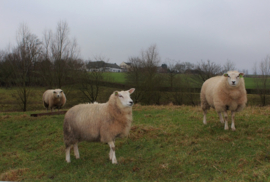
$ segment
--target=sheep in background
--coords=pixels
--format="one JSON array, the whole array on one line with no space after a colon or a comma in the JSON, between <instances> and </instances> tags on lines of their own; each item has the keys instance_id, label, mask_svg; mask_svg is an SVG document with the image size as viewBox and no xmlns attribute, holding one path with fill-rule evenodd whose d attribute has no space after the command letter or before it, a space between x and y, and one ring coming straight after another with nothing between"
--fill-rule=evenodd
<instances>
[{"instance_id":1,"label":"sheep in background","mask_svg":"<svg viewBox=\"0 0 270 182\"><path fill-rule=\"evenodd\" d=\"M43 102L45 109L46 107L48 112L48 109L52 109L50 110L53 111L53 108L57 108L58 110L65 105L66 101L66 97L64 93L61 89L54 89L50 90L46 90L43 94Z\"/></svg>"},{"instance_id":2,"label":"sheep in background","mask_svg":"<svg viewBox=\"0 0 270 182\"><path fill-rule=\"evenodd\" d=\"M229 130L227 118L228 117L227 110L231 110L231 117L232 121L231 125L231 129L235 131L235 125L234 121L235 113L243 110L246 105L247 101L247 96L245 87L245 83L243 77L244 74L237 71L229 71L226 73L222 75L224 76L219 76L213 77L205 81L202 86L201 91L200 97L201 101L201 107L204 113L203 120L203 124L207 124L206 118L207 110L211 107L217 111L220 118L220 122L223 123L225 118L225 130ZM222 115L222 111L224 114L224 120Z\"/></svg>"},{"instance_id":3,"label":"sheep in background","mask_svg":"<svg viewBox=\"0 0 270 182\"><path fill-rule=\"evenodd\" d=\"M131 127L132 119L132 108L133 102L129 96L134 92L134 88L127 91L116 91L111 95L107 103L80 104L75 106L68 110L65 115L63 127L64 135L64 141L66 149L66 160L69 164L70 160L70 150L73 144L75 156L78 160L79 156L78 143L82 141L99 142L108 143L110 147L109 157L113 164L117 164L117 160L115 154L115 138L120 137L124 137L128 135Z\"/></svg>"}]
</instances>

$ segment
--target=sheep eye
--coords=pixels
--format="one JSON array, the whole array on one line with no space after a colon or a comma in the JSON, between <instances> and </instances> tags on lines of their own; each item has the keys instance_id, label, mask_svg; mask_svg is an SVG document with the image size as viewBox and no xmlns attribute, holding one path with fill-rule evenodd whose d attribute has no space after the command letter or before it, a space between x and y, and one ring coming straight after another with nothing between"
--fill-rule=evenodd
<instances>
[{"instance_id":1,"label":"sheep eye","mask_svg":"<svg viewBox=\"0 0 270 182\"><path fill-rule=\"evenodd\" d=\"M123 98L122 94L121 96L120 94L119 97Z\"/></svg>"}]
</instances>

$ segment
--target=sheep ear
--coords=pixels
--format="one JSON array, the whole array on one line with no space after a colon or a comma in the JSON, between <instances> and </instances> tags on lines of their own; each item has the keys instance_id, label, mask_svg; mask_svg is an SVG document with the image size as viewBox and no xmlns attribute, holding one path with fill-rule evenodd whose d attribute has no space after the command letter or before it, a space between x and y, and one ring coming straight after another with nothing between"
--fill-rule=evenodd
<instances>
[{"instance_id":1,"label":"sheep ear","mask_svg":"<svg viewBox=\"0 0 270 182\"><path fill-rule=\"evenodd\" d=\"M117 95L119 94L116 90L115 95L115 96L119 96Z\"/></svg>"},{"instance_id":2,"label":"sheep ear","mask_svg":"<svg viewBox=\"0 0 270 182\"><path fill-rule=\"evenodd\" d=\"M244 73L240 73L239 76L241 79L244 75Z\"/></svg>"},{"instance_id":3,"label":"sheep ear","mask_svg":"<svg viewBox=\"0 0 270 182\"><path fill-rule=\"evenodd\" d=\"M130 95L131 94L135 91L135 88L131 88L129 91Z\"/></svg>"},{"instance_id":4,"label":"sheep ear","mask_svg":"<svg viewBox=\"0 0 270 182\"><path fill-rule=\"evenodd\" d=\"M56 91L53 91L53 93L56 93Z\"/></svg>"},{"instance_id":5,"label":"sheep ear","mask_svg":"<svg viewBox=\"0 0 270 182\"><path fill-rule=\"evenodd\" d=\"M228 73L224 73L223 76L228 77Z\"/></svg>"}]
</instances>

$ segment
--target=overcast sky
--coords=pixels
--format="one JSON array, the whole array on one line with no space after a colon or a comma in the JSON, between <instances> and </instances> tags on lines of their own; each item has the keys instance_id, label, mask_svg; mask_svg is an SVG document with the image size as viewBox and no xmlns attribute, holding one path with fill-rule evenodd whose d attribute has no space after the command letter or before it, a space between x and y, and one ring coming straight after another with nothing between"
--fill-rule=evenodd
<instances>
[{"instance_id":1,"label":"overcast sky","mask_svg":"<svg viewBox=\"0 0 270 182\"><path fill-rule=\"evenodd\" d=\"M106 57L110 63L115 63L119 64L124 61L127 62L129 57L136 56L140 56L140 52L147 49L151 45L156 44L162 63L169 59L177 61L196 63L202 60L210 60L221 65L223 65L227 60L231 60L239 70L248 69L251 74L254 63L260 61L270 54L270 0L264 0L146 0L38 0L0 0L0 50L5 49L9 44L16 45L16 32L22 23L27 24L28 28L41 39L45 29L50 29L54 32L59 21L66 21L70 29L70 38L76 38L81 51L81 56L84 60L91 59L96 56Z\"/></svg>"}]
</instances>

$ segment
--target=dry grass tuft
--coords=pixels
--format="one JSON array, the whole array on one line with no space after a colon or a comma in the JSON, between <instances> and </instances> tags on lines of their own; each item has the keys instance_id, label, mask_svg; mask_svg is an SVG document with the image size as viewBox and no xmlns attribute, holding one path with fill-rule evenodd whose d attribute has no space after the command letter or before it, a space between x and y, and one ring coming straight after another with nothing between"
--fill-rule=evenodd
<instances>
[{"instance_id":1,"label":"dry grass tuft","mask_svg":"<svg viewBox=\"0 0 270 182\"><path fill-rule=\"evenodd\" d=\"M17 181L22 178L23 174L27 172L30 169L26 168L22 168L20 169L16 169L10 170L1 174L0 176L0 180L3 181Z\"/></svg>"},{"instance_id":2,"label":"dry grass tuft","mask_svg":"<svg viewBox=\"0 0 270 182\"><path fill-rule=\"evenodd\" d=\"M9 115L4 115L3 117L2 115L2 119L7 119L12 117Z\"/></svg>"},{"instance_id":3,"label":"dry grass tuft","mask_svg":"<svg viewBox=\"0 0 270 182\"><path fill-rule=\"evenodd\" d=\"M129 138L133 140L137 140L141 138L147 134L147 137L152 137L156 136L154 135L149 134L153 131L160 130L160 128L156 128L151 126L135 125L136 126L132 126L131 131L129 137Z\"/></svg>"},{"instance_id":4,"label":"dry grass tuft","mask_svg":"<svg viewBox=\"0 0 270 182\"><path fill-rule=\"evenodd\" d=\"M30 117L26 114L22 114L24 115L20 115L20 118L23 118Z\"/></svg>"}]
</instances>

